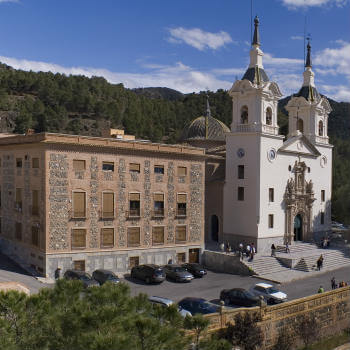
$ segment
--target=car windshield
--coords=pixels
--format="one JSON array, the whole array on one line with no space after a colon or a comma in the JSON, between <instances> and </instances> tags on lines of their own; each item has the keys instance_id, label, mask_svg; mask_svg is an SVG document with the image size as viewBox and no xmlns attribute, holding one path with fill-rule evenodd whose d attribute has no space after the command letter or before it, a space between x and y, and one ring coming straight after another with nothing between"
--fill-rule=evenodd
<instances>
[{"instance_id":1,"label":"car windshield","mask_svg":"<svg viewBox=\"0 0 350 350\"><path fill-rule=\"evenodd\" d=\"M177 267L173 270L176 272L185 272L186 270L184 268L180 267Z\"/></svg>"},{"instance_id":2,"label":"car windshield","mask_svg":"<svg viewBox=\"0 0 350 350\"><path fill-rule=\"evenodd\" d=\"M255 295L249 291L245 291L244 294L246 297L253 298L255 297Z\"/></svg>"},{"instance_id":3,"label":"car windshield","mask_svg":"<svg viewBox=\"0 0 350 350\"><path fill-rule=\"evenodd\" d=\"M266 289L266 292L269 294L277 293L280 291L278 290L277 289L273 287L270 287Z\"/></svg>"},{"instance_id":4,"label":"car windshield","mask_svg":"<svg viewBox=\"0 0 350 350\"><path fill-rule=\"evenodd\" d=\"M217 306L213 304L206 301L203 302L202 302L198 305L199 309L201 309L209 311L215 313L213 312L217 312Z\"/></svg>"},{"instance_id":5,"label":"car windshield","mask_svg":"<svg viewBox=\"0 0 350 350\"><path fill-rule=\"evenodd\" d=\"M80 275L80 279L83 280L88 281L86 280L91 280L91 276L87 273Z\"/></svg>"},{"instance_id":6,"label":"car windshield","mask_svg":"<svg viewBox=\"0 0 350 350\"><path fill-rule=\"evenodd\" d=\"M112 274L108 274L107 276L107 280L113 280L117 279L117 275L116 277L115 275L111 273Z\"/></svg>"}]
</instances>

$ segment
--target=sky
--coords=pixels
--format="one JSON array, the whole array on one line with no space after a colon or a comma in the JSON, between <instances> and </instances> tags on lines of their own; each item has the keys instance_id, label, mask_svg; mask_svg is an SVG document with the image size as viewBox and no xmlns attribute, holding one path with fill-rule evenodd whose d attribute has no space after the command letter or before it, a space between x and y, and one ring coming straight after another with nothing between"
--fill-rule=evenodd
<instances>
[{"instance_id":1,"label":"sky","mask_svg":"<svg viewBox=\"0 0 350 350\"><path fill-rule=\"evenodd\" d=\"M253 5L251 10L251 0L179 0L173 1L147 0L0 0L0 61L18 69L38 71L49 71L67 74L82 74L88 76L102 76L112 83L123 83L126 88L158 86L171 88L186 93L230 88L236 79L241 79L249 63L249 54L251 39L251 13L260 17L261 48L264 52L263 63L270 80L276 81L285 97L298 91L302 84L302 73L304 69L304 32L311 37L313 68L318 91L338 101L350 101L350 0L252 0Z\"/></svg>"}]
</instances>

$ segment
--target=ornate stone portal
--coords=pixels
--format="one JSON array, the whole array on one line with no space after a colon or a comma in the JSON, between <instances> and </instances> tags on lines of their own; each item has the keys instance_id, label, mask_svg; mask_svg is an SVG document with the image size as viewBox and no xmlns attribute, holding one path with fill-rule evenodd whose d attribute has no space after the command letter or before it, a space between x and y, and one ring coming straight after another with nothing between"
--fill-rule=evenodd
<instances>
[{"instance_id":1,"label":"ornate stone portal","mask_svg":"<svg viewBox=\"0 0 350 350\"><path fill-rule=\"evenodd\" d=\"M286 219L285 242L290 243L296 239L307 241L312 238L312 207L315 200L314 196L312 179L308 183L305 179L305 173L308 169L305 162L295 161L293 169L294 176L288 180L284 197L285 201ZM301 218L300 237L294 237L294 221L296 217Z\"/></svg>"}]
</instances>

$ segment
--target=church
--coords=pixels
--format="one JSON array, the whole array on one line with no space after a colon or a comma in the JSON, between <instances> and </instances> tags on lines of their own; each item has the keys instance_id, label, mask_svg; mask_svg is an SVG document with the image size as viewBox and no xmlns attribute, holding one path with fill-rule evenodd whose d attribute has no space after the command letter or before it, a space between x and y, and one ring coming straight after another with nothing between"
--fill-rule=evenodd
<instances>
[{"instance_id":1,"label":"church","mask_svg":"<svg viewBox=\"0 0 350 350\"><path fill-rule=\"evenodd\" d=\"M258 251L268 250L273 245L292 244L297 241L313 241L321 239L330 229L331 221L332 146L329 142L327 133L328 125L328 116L331 110L328 100L318 93L314 80L314 73L312 69L311 47L308 42L302 86L298 92L292 96L287 105L289 130L287 137L280 134L277 117L278 101L282 95L277 83L269 80L268 75L264 70L259 31L259 20L256 16L254 23L255 28L250 53L250 64L241 80L236 80L229 92L232 99L232 120L230 128L211 116L208 100L206 116L195 119L184 131L182 139L188 145L206 148L205 225L205 239L207 243L228 243L235 249L240 243L247 244L254 243Z\"/></svg>"}]
</instances>

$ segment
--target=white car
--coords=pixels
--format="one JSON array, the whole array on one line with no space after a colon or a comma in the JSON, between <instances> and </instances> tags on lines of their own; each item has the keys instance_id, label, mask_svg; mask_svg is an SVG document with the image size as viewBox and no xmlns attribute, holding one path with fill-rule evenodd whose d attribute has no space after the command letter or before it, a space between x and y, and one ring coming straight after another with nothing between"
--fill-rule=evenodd
<instances>
[{"instance_id":1,"label":"white car","mask_svg":"<svg viewBox=\"0 0 350 350\"><path fill-rule=\"evenodd\" d=\"M164 307L168 307L171 305L175 304L173 300L162 297L154 296L152 296L147 299L153 304L155 304L160 305ZM178 310L181 316L185 318L187 316L192 316L192 314L188 311L178 306Z\"/></svg>"},{"instance_id":2,"label":"white car","mask_svg":"<svg viewBox=\"0 0 350 350\"><path fill-rule=\"evenodd\" d=\"M275 288L274 286L266 283L258 283L249 290L255 295L258 296L263 296L267 303L270 304L275 304L287 301L287 294L284 293Z\"/></svg>"}]
</instances>

